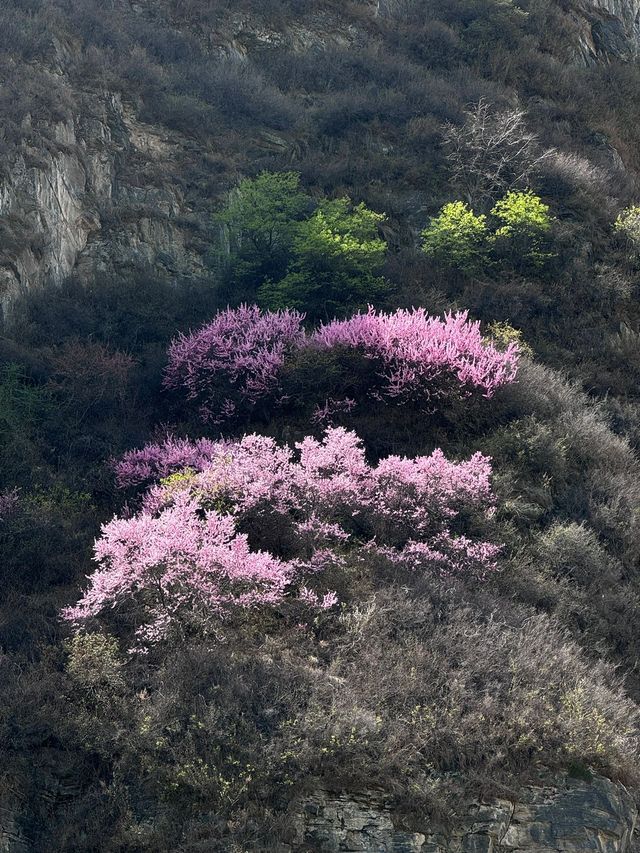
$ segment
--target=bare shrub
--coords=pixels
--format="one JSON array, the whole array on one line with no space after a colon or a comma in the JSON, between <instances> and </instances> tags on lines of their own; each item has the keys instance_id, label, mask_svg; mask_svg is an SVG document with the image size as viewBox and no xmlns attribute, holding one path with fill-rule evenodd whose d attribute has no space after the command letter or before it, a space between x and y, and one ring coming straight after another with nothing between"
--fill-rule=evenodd
<instances>
[{"instance_id":1,"label":"bare shrub","mask_svg":"<svg viewBox=\"0 0 640 853\"><path fill-rule=\"evenodd\" d=\"M50 351L48 355L52 373L49 383L49 388L63 397L65 404L75 409L79 414L102 403L107 406L123 406L128 394L134 362L133 358L124 352L111 350L102 344L94 341L72 340L67 341L59 347Z\"/></svg>"},{"instance_id":2,"label":"bare shrub","mask_svg":"<svg viewBox=\"0 0 640 853\"><path fill-rule=\"evenodd\" d=\"M470 205L484 206L499 194L514 188L526 188L532 177L552 152L540 150L536 134L528 130L525 119L525 112L517 107L498 112L486 100L482 99L467 110L462 125L446 124L444 132L444 139L453 182L459 186Z\"/></svg>"},{"instance_id":3,"label":"bare shrub","mask_svg":"<svg viewBox=\"0 0 640 853\"><path fill-rule=\"evenodd\" d=\"M609 201L612 194L612 175L610 171L594 163L586 157L571 151L554 151L549 152L542 166L542 178L549 194L559 198L574 195L588 203L593 204L594 199L598 199L600 204L605 199Z\"/></svg>"},{"instance_id":4,"label":"bare shrub","mask_svg":"<svg viewBox=\"0 0 640 853\"><path fill-rule=\"evenodd\" d=\"M417 787L432 801L457 789L483 781L486 786L507 778L511 784L549 768L577 762L629 780L636 775L633 757L638 748L637 711L606 664L589 662L553 620L516 608L498 612L462 601L459 592L448 595L431 587L415 598L397 589L382 592L345 619L346 631L326 676L319 678L302 720L291 726L293 739L304 733L304 743L296 748L314 768L334 782L382 786L404 799Z\"/></svg>"},{"instance_id":5,"label":"bare shrub","mask_svg":"<svg viewBox=\"0 0 640 853\"><path fill-rule=\"evenodd\" d=\"M523 360L517 384L505 390L503 395L504 401L517 415L535 414L544 419L560 412L577 412L585 405L586 399L577 387L559 373L539 363Z\"/></svg>"}]
</instances>

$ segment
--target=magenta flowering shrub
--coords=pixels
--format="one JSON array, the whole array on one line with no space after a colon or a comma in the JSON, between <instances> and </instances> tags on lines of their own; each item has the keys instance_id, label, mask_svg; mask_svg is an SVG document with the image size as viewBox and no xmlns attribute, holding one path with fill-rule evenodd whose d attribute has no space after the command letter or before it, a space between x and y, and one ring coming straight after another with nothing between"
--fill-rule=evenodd
<instances>
[{"instance_id":1,"label":"magenta flowering shrub","mask_svg":"<svg viewBox=\"0 0 640 853\"><path fill-rule=\"evenodd\" d=\"M17 511L20 501L20 493L18 487L0 492L0 523Z\"/></svg>"},{"instance_id":2,"label":"magenta flowering shrub","mask_svg":"<svg viewBox=\"0 0 640 853\"><path fill-rule=\"evenodd\" d=\"M337 597L324 585L323 572L374 558L398 570L482 576L495 568L499 547L462 532L463 520L471 515L489 516L493 508L490 459L478 453L462 463L447 460L441 450L413 459L393 455L371 466L358 435L343 428L327 428L321 441L309 436L292 449L255 434L236 441L189 440L173 438L127 453L115 466L119 486L146 486L137 515L114 519L104 527L94 553L99 565L81 602L64 612L77 626L114 608L133 608L142 648L194 625L205 629L233 611L298 603L313 608L331 608ZM291 311L272 313L246 306L221 312L212 323L194 334L178 338L171 346L165 384L186 389L188 398L197 402L204 419L217 424L267 398L278 399L283 368L300 353L350 352L369 367L348 377L352 388L363 397L424 405L444 394L463 396L478 388L487 398L516 375L518 351L513 343L503 353L481 338L479 324L470 322L465 313L432 319L421 309L383 314L372 310L305 334L302 315ZM359 400L345 395L318 403L312 418L319 424L355 409Z\"/></svg>"},{"instance_id":3,"label":"magenta flowering shrub","mask_svg":"<svg viewBox=\"0 0 640 853\"><path fill-rule=\"evenodd\" d=\"M350 353L368 367L360 372L355 361L342 369L349 393L342 394L337 386L328 395L321 385L303 388L305 398L317 392L311 420L324 425L356 409L365 397L398 404L412 403L429 410L440 397L465 397L474 390L489 398L500 387L516 379L519 352L517 343L511 343L502 351L482 338L479 323L470 321L466 312L446 315L443 319L429 316L424 309L400 310L387 314L372 309L346 320L335 320L306 335L302 327L303 316L293 311L261 312L257 307L244 307L222 311L213 322L194 334L176 339L171 346L165 384L172 388L183 388L189 400L196 401L204 421L219 424L238 413L250 410L260 399L284 397L282 386L284 366L293 366L297 353Z\"/></svg>"},{"instance_id":4,"label":"magenta flowering shrub","mask_svg":"<svg viewBox=\"0 0 640 853\"><path fill-rule=\"evenodd\" d=\"M197 403L203 421L217 424L224 422L238 412L254 406L256 402L275 393L278 388L280 371L288 354L304 342L303 316L295 311L261 312L257 306L242 306L220 312L213 321L195 333L178 336L169 347L169 361L165 376L165 387L185 389L188 399Z\"/></svg>"},{"instance_id":5,"label":"magenta flowering shrub","mask_svg":"<svg viewBox=\"0 0 640 853\"><path fill-rule=\"evenodd\" d=\"M496 389L513 381L517 373L518 345L512 342L503 352L481 337L479 322L469 321L467 312L449 313L442 319L429 316L423 308L408 310L401 309L389 314L376 312L372 307L367 312L358 314L347 320L335 320L319 328L310 339L309 345L325 350L340 348L356 350L366 359L375 361L380 384L372 396L404 402L411 400L425 402L446 392L464 395L474 388L487 397L491 397Z\"/></svg>"},{"instance_id":6,"label":"magenta flowering shrub","mask_svg":"<svg viewBox=\"0 0 640 853\"><path fill-rule=\"evenodd\" d=\"M128 601L139 603L142 623L136 633L140 651L165 638L176 628L185 629L189 624L221 616L232 607L250 607L279 604L290 580L289 567L268 553L250 550L246 536L237 532L233 517L209 510L203 512L200 503L186 491L174 495L171 505L154 514L143 512L130 519L116 518L105 526L95 548L95 557L101 567L92 575L89 589L78 604L64 611L64 617L77 624Z\"/></svg>"},{"instance_id":7,"label":"magenta flowering shrub","mask_svg":"<svg viewBox=\"0 0 640 853\"><path fill-rule=\"evenodd\" d=\"M114 467L118 486L125 487L163 478L179 470L189 468L200 470L212 457L219 444L203 437L194 442L169 436L163 443L150 444L141 449L129 451L119 460L115 462Z\"/></svg>"},{"instance_id":8,"label":"magenta flowering shrub","mask_svg":"<svg viewBox=\"0 0 640 853\"><path fill-rule=\"evenodd\" d=\"M336 595L324 585L323 572L376 556L401 570L482 576L494 569L499 547L461 534L456 528L463 514L491 515L494 501L490 485L491 461L478 452L464 462L449 462L440 451L414 459L391 456L371 466L356 434L341 428L327 429L321 441L308 436L293 450L263 436L249 435L236 442L178 443L173 439L140 452L141 465L129 455L124 482L146 482L151 472L162 478L145 491L137 516L115 519L105 525L94 551L99 565L81 602L65 611L65 617L77 625L121 606L137 609L138 640L144 647L194 625L209 626L232 611L281 606L294 601L308 607L327 609L336 603Z\"/></svg>"}]
</instances>

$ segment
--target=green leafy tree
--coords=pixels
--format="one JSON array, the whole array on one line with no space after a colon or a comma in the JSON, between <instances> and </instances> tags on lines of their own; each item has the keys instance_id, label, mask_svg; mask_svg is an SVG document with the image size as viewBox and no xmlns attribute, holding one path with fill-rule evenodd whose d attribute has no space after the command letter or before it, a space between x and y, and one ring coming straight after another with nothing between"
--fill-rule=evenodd
<instances>
[{"instance_id":1,"label":"green leafy tree","mask_svg":"<svg viewBox=\"0 0 640 853\"><path fill-rule=\"evenodd\" d=\"M531 191L522 192L516 191L510 191L495 204L491 212L493 216L503 224L495 233L496 237L504 236L515 237L522 233L530 235L547 233L551 227L552 219L549 213L549 206L542 202L540 198Z\"/></svg>"},{"instance_id":2,"label":"green leafy tree","mask_svg":"<svg viewBox=\"0 0 640 853\"><path fill-rule=\"evenodd\" d=\"M426 255L443 265L456 268L468 274L476 274L487 269L495 262L525 271L542 267L555 256L551 250L551 233L554 220L547 205L531 191L509 191L495 203L490 213L491 221L484 215L478 215L464 202L459 200L445 204L437 217L432 218L429 225L422 233L422 249Z\"/></svg>"},{"instance_id":3,"label":"green leafy tree","mask_svg":"<svg viewBox=\"0 0 640 853\"><path fill-rule=\"evenodd\" d=\"M223 225L226 239L223 255L226 259L228 297L230 301L257 300L264 307L272 309L299 307L310 319L324 319L342 315L377 301L387 293L389 286L381 274L387 245L377 232L386 216L368 209L364 203L354 205L349 198L327 199L316 202L300 188L299 174L292 172L277 173L263 172L255 178L243 180L232 194L226 208L215 218Z\"/></svg>"},{"instance_id":4,"label":"green leafy tree","mask_svg":"<svg viewBox=\"0 0 640 853\"><path fill-rule=\"evenodd\" d=\"M244 179L231 194L228 204L214 219L224 227L225 239L222 255L229 270L230 283L241 298L255 290L256 284L267 278L279 278L285 275L290 258L292 247L301 223L313 211L313 201L300 187L300 176L294 172L262 172L257 177Z\"/></svg>"},{"instance_id":5,"label":"green leafy tree","mask_svg":"<svg viewBox=\"0 0 640 853\"><path fill-rule=\"evenodd\" d=\"M380 299L388 290L388 283L380 274L385 259L386 243L378 235L378 227L386 217L369 209L362 203L354 206L348 198L321 201L313 215L300 224L293 241L290 265L286 275L279 281L266 281L259 290L259 300L263 306L271 309L298 308L314 318L326 318L343 315Z\"/></svg>"},{"instance_id":6,"label":"green leafy tree","mask_svg":"<svg viewBox=\"0 0 640 853\"><path fill-rule=\"evenodd\" d=\"M490 213L499 224L492 237L495 250L499 257L508 260L517 267L542 266L553 256L549 249L549 238L553 221L549 208L540 198L531 191L509 191L503 198L497 201Z\"/></svg>"},{"instance_id":7,"label":"green leafy tree","mask_svg":"<svg viewBox=\"0 0 640 853\"><path fill-rule=\"evenodd\" d=\"M445 205L438 216L431 219L429 226L422 233L423 242L422 246L423 252L429 257L444 265L458 268L468 273L477 272L487 260L489 235L485 215L477 215L463 201L455 201Z\"/></svg>"}]
</instances>

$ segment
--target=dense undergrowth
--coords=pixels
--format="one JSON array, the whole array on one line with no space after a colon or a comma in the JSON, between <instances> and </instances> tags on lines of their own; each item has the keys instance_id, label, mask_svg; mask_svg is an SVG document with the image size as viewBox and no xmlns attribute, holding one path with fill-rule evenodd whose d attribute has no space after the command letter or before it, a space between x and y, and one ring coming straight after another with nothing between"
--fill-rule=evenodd
<instances>
[{"instance_id":1,"label":"dense undergrowth","mask_svg":"<svg viewBox=\"0 0 640 853\"><path fill-rule=\"evenodd\" d=\"M618 63L587 68L572 62L570 20L552 0L398 3L376 18L367 4L139 2L16 0L0 11L2 166L10 169L16 151L58 145L47 127L81 111L90 92L121 91L143 119L190 139L194 153L175 166L206 240L207 277L167 282L135 273L28 294L15 305L0 342L0 548L0 790L33 850L247 850L290 838L295 795L318 784L353 792L381 787L404 813L425 808L444 822L463 797L533 782L552 772L603 773L638 790L640 461L637 208L637 66ZM253 144L263 131L281 136L280 154ZM28 223L3 222L6 239L28 239ZM324 35L301 46L291 34L297 24ZM260 41L250 27L286 35ZM223 48L232 33L244 60Z\"/></svg>"}]
</instances>

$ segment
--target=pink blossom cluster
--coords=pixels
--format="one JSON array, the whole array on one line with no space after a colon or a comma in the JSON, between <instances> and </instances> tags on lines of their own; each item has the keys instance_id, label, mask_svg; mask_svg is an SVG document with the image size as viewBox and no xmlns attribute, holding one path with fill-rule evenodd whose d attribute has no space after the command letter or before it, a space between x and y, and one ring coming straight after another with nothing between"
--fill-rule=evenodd
<instances>
[{"instance_id":1,"label":"pink blossom cluster","mask_svg":"<svg viewBox=\"0 0 640 853\"><path fill-rule=\"evenodd\" d=\"M148 454L154 466L132 467L129 482L146 480L152 467L161 475L169 472L185 458L190 464L182 476L165 479L146 490L139 513L132 518L116 518L105 526L94 550L99 569L91 576L89 588L79 603L64 613L76 625L126 603L141 610L139 640L151 644L195 621L201 624L239 609L280 606L291 600L326 609L336 602L335 594L323 587L322 572L374 554L399 568L453 574L483 575L495 568L498 546L463 536L457 530L462 512L489 516L493 507L490 460L479 453L462 462L449 462L441 451L413 459L393 455L371 466L357 435L342 428L327 429L321 441L309 436L291 449L263 436L249 435L236 442L209 443L204 454L194 443L191 454L185 441L177 454L175 440L166 441L166 459L159 444Z\"/></svg>"},{"instance_id":2,"label":"pink blossom cluster","mask_svg":"<svg viewBox=\"0 0 640 853\"><path fill-rule=\"evenodd\" d=\"M20 495L18 487L0 492L0 522L4 520L15 512L18 507L20 500Z\"/></svg>"},{"instance_id":3,"label":"pink blossom cluster","mask_svg":"<svg viewBox=\"0 0 640 853\"><path fill-rule=\"evenodd\" d=\"M487 397L491 397L496 389L513 381L517 373L518 345L512 342L504 352L482 339L479 322L470 322L467 312L447 313L443 319L429 316L423 308L407 310L400 309L392 313L379 313L370 307L367 313L360 313L347 320L335 320L319 328L310 339L310 345L327 350L339 347L357 350L367 359L376 361L382 385L376 396L399 400L420 399L428 400L446 390L451 378L455 380L459 393L464 393L465 389L477 388Z\"/></svg>"},{"instance_id":4,"label":"pink blossom cluster","mask_svg":"<svg viewBox=\"0 0 640 853\"><path fill-rule=\"evenodd\" d=\"M142 625L137 632L140 649L167 637L171 629L202 617L204 621L223 614L233 606L247 608L259 605L274 605L280 602L290 581L290 567L267 552L250 550L246 535L238 533L233 517L212 510L204 512L196 499L185 491L175 495L172 504L156 514L143 513L128 519L116 518L103 527L102 536L95 545L95 557L101 568L91 576L90 587L78 604L65 610L63 616L77 624L128 601L145 603Z\"/></svg>"},{"instance_id":5,"label":"pink blossom cluster","mask_svg":"<svg viewBox=\"0 0 640 853\"><path fill-rule=\"evenodd\" d=\"M195 442L170 436L164 442L148 444L144 448L130 451L114 463L117 484L121 488L161 479L177 471L189 468L201 470L212 457L219 447L219 443L202 437Z\"/></svg>"},{"instance_id":6,"label":"pink blossom cluster","mask_svg":"<svg viewBox=\"0 0 640 853\"><path fill-rule=\"evenodd\" d=\"M488 398L500 387L513 381L517 373L518 345L512 342L503 352L482 338L479 323L470 321L466 312L447 314L443 319L429 316L423 308L380 313L371 308L346 320L335 320L306 335L302 327L303 316L294 311L262 312L254 305L220 312L213 322L194 334L179 337L171 344L165 382L167 387L185 389L188 399L198 402L200 414L205 421L219 424L262 399L281 395L282 368L300 350L315 351L352 350L373 365L376 378L372 387L361 387L359 395L400 403L413 402L429 407L436 398L448 395L465 396L475 388ZM334 417L351 412L359 401L347 397L319 401L312 416L316 423L330 424Z\"/></svg>"},{"instance_id":7,"label":"pink blossom cluster","mask_svg":"<svg viewBox=\"0 0 640 853\"><path fill-rule=\"evenodd\" d=\"M271 396L277 390L279 374L288 353L300 346L304 340L302 325L303 316L295 311L261 312L258 306L242 306L236 309L228 309L218 313L214 320L195 333L179 336L170 344L165 381L166 387L186 390L187 398L198 403L200 414L204 421L216 424L224 422L245 406L252 406L260 399Z\"/></svg>"}]
</instances>

